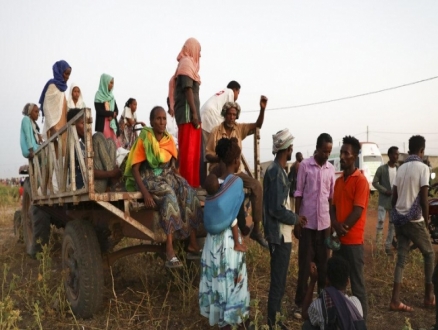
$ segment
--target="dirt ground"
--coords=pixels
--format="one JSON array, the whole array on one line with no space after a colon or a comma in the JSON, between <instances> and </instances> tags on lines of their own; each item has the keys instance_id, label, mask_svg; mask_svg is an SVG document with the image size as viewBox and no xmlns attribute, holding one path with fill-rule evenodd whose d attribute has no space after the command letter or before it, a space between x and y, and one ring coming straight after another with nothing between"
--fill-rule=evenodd
<instances>
[{"instance_id":1,"label":"dirt ground","mask_svg":"<svg viewBox=\"0 0 438 330\"><path fill-rule=\"evenodd\" d=\"M0 265L8 265L9 269L6 282L2 286L2 299L5 290L15 277L18 278L10 292L16 308L20 310L21 319L18 323L20 329L209 329L208 320L199 315L197 303L197 277L190 284L175 281L163 267L162 263L152 255L131 256L120 260L112 270L105 275L105 295L103 312L90 320L76 320L55 303L50 302L44 305L41 298L30 300L32 296L43 297L40 286L34 284L40 280L41 268L41 261L28 258L24 252L24 244L18 243L13 231L13 214L15 207L0 207ZM408 317L413 329L429 329L434 322L435 312L422 307L424 286L423 287L422 255L417 251L413 251L410 255L405 269L401 300L415 309L414 313L390 312L389 306L396 255L389 257L374 245L377 214L375 208L369 208L366 227L365 258L365 271L369 304L368 329L402 330ZM247 255L248 271L252 303L251 316L260 325L265 323L266 306L269 283L269 253L247 240L250 250ZM297 269L297 248L295 244L289 270L288 286L284 300L285 322L291 329L301 329L301 322L293 319L291 311L294 299ZM51 250L52 261L50 265L51 282L55 288L61 282L60 255L60 239L62 233L58 233ZM41 311L33 307L36 301ZM39 312L42 320L37 321Z\"/></svg>"}]
</instances>

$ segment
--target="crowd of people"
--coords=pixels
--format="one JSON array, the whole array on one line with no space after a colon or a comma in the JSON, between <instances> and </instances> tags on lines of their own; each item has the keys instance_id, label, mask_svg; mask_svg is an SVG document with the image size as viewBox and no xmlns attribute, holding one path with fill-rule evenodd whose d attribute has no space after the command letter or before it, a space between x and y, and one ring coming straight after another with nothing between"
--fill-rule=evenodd
<instances>
[{"instance_id":1,"label":"crowd of people","mask_svg":"<svg viewBox=\"0 0 438 330\"><path fill-rule=\"evenodd\" d=\"M18 177L14 177L12 178L0 179L0 184L7 186L19 186L21 184L22 180L22 178Z\"/></svg>"},{"instance_id":2,"label":"crowd of people","mask_svg":"<svg viewBox=\"0 0 438 330\"><path fill-rule=\"evenodd\" d=\"M254 123L238 123L241 109L237 101L242 86L233 80L225 88L209 98L201 108L199 67L201 47L197 39L189 38L177 56L178 66L170 79L166 110L158 105L150 111L149 127L137 118L137 101L130 97L120 114L113 91L114 77L102 73L94 100L96 132L93 136L95 191L100 192L123 190L142 192L145 207L159 209L160 224L166 234L166 267L178 268L183 266L173 248L173 239L189 239L187 259L200 259L201 275L199 289L200 314L207 317L211 326L218 324L222 329L250 327L248 316L250 299L246 261L246 246L242 238L247 235L270 253L271 274L267 308L267 321L270 329L287 329L281 317L281 303L286 287L293 236L298 240L298 275L293 313L296 319L304 318L303 329L365 329L368 312L367 294L364 276L364 232L370 191L367 179L355 165L361 146L356 138L348 135L343 138L340 156L342 175L336 179L334 166L328 161L333 145L332 137L326 133L318 135L314 155L306 159L298 152L289 174L284 170L292 158L294 137L287 128L272 135L272 152L275 159L265 171L263 184L241 170L242 140L262 127L268 98L260 96L260 113ZM376 241L381 245L384 221L388 212L390 221L385 251L390 256L397 247L397 262L394 274L393 296L389 305L390 310L412 312L413 308L400 301L402 272L411 241L419 248L424 258L425 288L424 307L435 307L433 280L438 283L438 270L433 274L434 254L427 231L429 221L427 198L429 182L429 168L421 162L426 140L421 136L413 136L409 141L409 157L401 167L397 166L398 148L393 147L388 150L389 162L378 169L372 185L380 192ZM73 68L65 61L57 61L53 67L53 76L44 87L38 105L31 103L25 104L21 129L21 147L23 156L32 159L40 145L73 118L81 144L82 158L85 152L84 119L76 115L85 107L80 86L72 84L66 98L67 83ZM249 189L253 224L247 225L243 188ZM204 248L200 249L196 240L196 231L202 221L207 232ZM76 158L76 185L79 190L85 185L79 160ZM196 191L202 184L208 192L203 212ZM115 160L119 148L128 150L123 168ZM43 131L36 125L40 110L45 118ZM353 296L347 296L345 291L349 282ZM314 289L317 283L318 298L312 302ZM142 125L140 133L135 130L136 125Z\"/></svg>"}]
</instances>

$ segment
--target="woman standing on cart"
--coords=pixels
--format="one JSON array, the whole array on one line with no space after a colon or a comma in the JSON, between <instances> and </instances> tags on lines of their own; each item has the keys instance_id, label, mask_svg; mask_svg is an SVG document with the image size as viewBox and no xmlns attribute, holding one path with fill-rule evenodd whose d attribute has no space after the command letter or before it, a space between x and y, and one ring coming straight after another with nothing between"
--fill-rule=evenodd
<instances>
[{"instance_id":1,"label":"woman standing on cart","mask_svg":"<svg viewBox=\"0 0 438 330\"><path fill-rule=\"evenodd\" d=\"M142 192L146 208L158 207L160 215L160 224L167 236L166 245L166 267L173 268L182 266L173 249L173 239L184 239L190 236L187 259L200 258L200 251L196 239L196 230L203 216L200 204L195 191L184 178L175 172L175 163L178 156L176 145L171 135L166 132L166 111L161 107L157 106L152 109L150 115L151 128L147 127L143 128L138 138L131 149L126 165L125 174L127 191L133 191L138 190Z\"/></svg>"},{"instance_id":2,"label":"woman standing on cart","mask_svg":"<svg viewBox=\"0 0 438 330\"><path fill-rule=\"evenodd\" d=\"M95 131L102 132L106 139L111 138L115 143L117 147L121 147L120 142L117 137L120 135L118 121L117 123L118 109L117 104L113 94L114 78L106 73L101 75L98 91L96 92L94 101L96 113Z\"/></svg>"}]
</instances>

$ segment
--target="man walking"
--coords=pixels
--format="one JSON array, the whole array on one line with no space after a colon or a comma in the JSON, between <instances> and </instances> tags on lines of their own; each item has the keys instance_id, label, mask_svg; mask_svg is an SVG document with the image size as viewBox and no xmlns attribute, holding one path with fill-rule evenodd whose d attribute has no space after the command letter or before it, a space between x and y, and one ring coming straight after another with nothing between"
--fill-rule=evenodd
<instances>
[{"instance_id":1,"label":"man walking","mask_svg":"<svg viewBox=\"0 0 438 330\"><path fill-rule=\"evenodd\" d=\"M398 167L397 163L399 156L398 147L393 146L388 149L388 155L389 159L388 163L380 166L376 171L372 185L379 191L378 212L378 220L376 228L376 243L379 248L382 242L384 222L386 215L391 209L392 189L396 175L397 167ZM387 255L392 254L391 244L393 244L394 236L394 226L392 222L390 214L389 215L388 234L385 243L385 251Z\"/></svg>"},{"instance_id":2,"label":"man walking","mask_svg":"<svg viewBox=\"0 0 438 330\"><path fill-rule=\"evenodd\" d=\"M409 156L401 166L397 172L393 190L392 203L393 207L392 214L392 219L394 223L398 243L397 250L397 260L394 275L394 279L392 297L390 304L390 310L412 312L413 308L401 302L400 297L401 284L406 256L408 255L411 241L417 246L423 255L424 263L425 286L424 303L425 307L435 307L435 298L433 292L432 278L434 263L434 252L428 231L429 210L428 199L429 177L429 167L422 162L425 148L425 140L423 136L412 136L409 140Z\"/></svg>"},{"instance_id":3,"label":"man walking","mask_svg":"<svg viewBox=\"0 0 438 330\"><path fill-rule=\"evenodd\" d=\"M291 166L289 171L288 178L291 184L290 189L289 198L290 196L290 208L293 212L295 209L295 199L294 194L296 190L297 182L297 175L299 167L300 164L303 159L302 153L301 152L297 152L295 156L296 160Z\"/></svg>"},{"instance_id":4,"label":"man walking","mask_svg":"<svg viewBox=\"0 0 438 330\"><path fill-rule=\"evenodd\" d=\"M363 268L364 268L364 233L369 195L369 184L366 178L355 165L361 146L358 140L350 135L343 138L343 144L340 151L340 163L343 174L335 181L335 185L332 205L330 211L331 222L333 227L340 239L341 245L339 251L333 251L333 255L342 257L349 263L350 271L350 277L352 293L360 300L363 310L363 314L364 320L366 320L368 307Z\"/></svg>"},{"instance_id":5,"label":"man walking","mask_svg":"<svg viewBox=\"0 0 438 330\"><path fill-rule=\"evenodd\" d=\"M318 291L325 287L328 252L324 242L326 237L330 236L330 207L332 200L334 188L335 174L335 170L333 165L327 161L331 153L333 140L329 134L323 133L317 139L315 155L302 161L299 167L297 179L297 186L295 194L296 203L295 212L301 216L307 217L307 224L303 227L297 224L294 228L294 235L299 240L298 257L298 265L299 267L295 303L297 307L293 314L297 318L301 318L301 309L307 290L310 273L310 265L313 261L316 264L318 273Z\"/></svg>"},{"instance_id":6,"label":"man walking","mask_svg":"<svg viewBox=\"0 0 438 330\"><path fill-rule=\"evenodd\" d=\"M286 173L284 169L288 160L290 160L292 155L292 143L294 138L287 128L273 135L273 153L276 159L269 166L266 171L264 178L263 185L264 198L263 203L263 221L266 239L269 243L269 247L271 259L271 277L268 301L268 324L270 329L278 328L283 330L288 328L281 322L277 320L277 313L281 313L281 301L284 294L291 251L292 225L298 224L305 225L306 221L306 217L301 217L286 208L289 189L289 183Z\"/></svg>"}]
</instances>

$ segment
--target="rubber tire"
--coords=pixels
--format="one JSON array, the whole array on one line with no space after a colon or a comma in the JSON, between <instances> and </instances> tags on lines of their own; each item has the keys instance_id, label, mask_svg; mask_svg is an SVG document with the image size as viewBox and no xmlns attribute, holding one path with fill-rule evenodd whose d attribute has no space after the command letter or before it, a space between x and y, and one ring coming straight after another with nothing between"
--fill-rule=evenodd
<instances>
[{"instance_id":1,"label":"rubber tire","mask_svg":"<svg viewBox=\"0 0 438 330\"><path fill-rule=\"evenodd\" d=\"M24 242L26 246L26 253L32 257L42 250L42 245L48 244L50 235L50 216L45 212L36 206L31 204L31 190L29 178L26 178L23 186L24 188L21 217Z\"/></svg>"},{"instance_id":2,"label":"rubber tire","mask_svg":"<svg viewBox=\"0 0 438 330\"><path fill-rule=\"evenodd\" d=\"M17 239L17 241L21 243L24 242L23 237L23 230L22 225L21 214L22 210L16 210L14 214L14 235Z\"/></svg>"},{"instance_id":3,"label":"rubber tire","mask_svg":"<svg viewBox=\"0 0 438 330\"><path fill-rule=\"evenodd\" d=\"M74 220L67 223L64 234L62 245L62 264L64 276L64 284L66 296L76 317L85 319L91 317L100 309L102 304L104 283L101 251L95 231L92 225L89 221L81 220Z\"/></svg>"}]
</instances>

